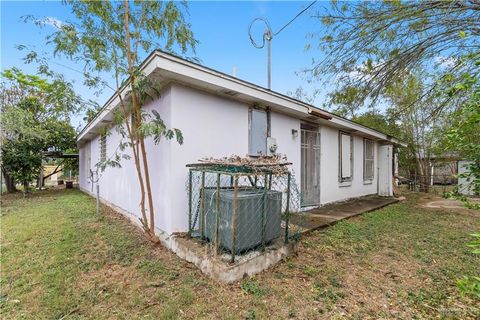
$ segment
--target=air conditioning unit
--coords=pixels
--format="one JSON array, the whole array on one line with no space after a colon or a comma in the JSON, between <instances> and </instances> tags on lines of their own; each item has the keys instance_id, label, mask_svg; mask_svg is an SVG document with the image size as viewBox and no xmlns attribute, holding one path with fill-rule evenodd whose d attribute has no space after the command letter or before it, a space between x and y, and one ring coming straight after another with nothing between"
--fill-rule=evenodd
<instances>
[{"instance_id":1,"label":"air conditioning unit","mask_svg":"<svg viewBox=\"0 0 480 320\"><path fill-rule=\"evenodd\" d=\"M264 189L248 188L250 189L239 189L237 195L236 237L235 246L235 252L240 253L259 246L262 244L262 217L264 205ZM232 250L233 224L234 200L235 194L233 189L221 189L219 203L219 242L221 247L231 252ZM266 195L265 212L265 243L268 243L281 236L281 225L282 193L277 191L268 190ZM205 189L205 197L204 201L205 207L205 236L213 243L215 239L216 215L216 196L217 189Z\"/></svg>"}]
</instances>

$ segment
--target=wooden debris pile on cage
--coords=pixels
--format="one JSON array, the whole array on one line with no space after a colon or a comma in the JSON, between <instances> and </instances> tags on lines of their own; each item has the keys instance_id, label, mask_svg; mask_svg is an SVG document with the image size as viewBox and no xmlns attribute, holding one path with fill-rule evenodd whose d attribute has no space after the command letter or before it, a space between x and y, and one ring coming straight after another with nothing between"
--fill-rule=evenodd
<instances>
[{"instance_id":1,"label":"wooden debris pile on cage","mask_svg":"<svg viewBox=\"0 0 480 320\"><path fill-rule=\"evenodd\" d=\"M234 156L219 158L206 158L200 159L198 163L188 164L187 167L206 170L221 171L232 173L261 173L280 174L284 174L288 172L288 166L293 164L287 161L286 157L277 155L273 156L247 157L242 157L235 155Z\"/></svg>"}]
</instances>

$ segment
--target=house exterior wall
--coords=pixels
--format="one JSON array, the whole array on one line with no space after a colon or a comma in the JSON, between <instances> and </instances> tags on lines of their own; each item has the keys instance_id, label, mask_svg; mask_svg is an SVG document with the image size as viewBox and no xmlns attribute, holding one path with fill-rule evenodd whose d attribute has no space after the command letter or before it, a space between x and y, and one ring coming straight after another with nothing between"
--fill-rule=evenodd
<instances>
[{"instance_id":1,"label":"house exterior wall","mask_svg":"<svg viewBox=\"0 0 480 320\"><path fill-rule=\"evenodd\" d=\"M320 188L320 204L325 204L351 198L363 196L377 193L377 183L378 177L377 170L375 170L374 177L372 181L368 183L364 183L363 176L363 137L352 135L353 139L353 174L352 181L339 183L339 129L323 126L320 129L321 143ZM375 141L374 146L374 168L377 168L379 158L377 153L378 145Z\"/></svg>"},{"instance_id":2,"label":"house exterior wall","mask_svg":"<svg viewBox=\"0 0 480 320\"><path fill-rule=\"evenodd\" d=\"M184 166L189 163L193 163L204 157L222 157L234 155L245 156L248 152L248 117L249 105L243 103L198 91L175 84L172 88L173 122L177 128L181 128L185 141L183 145L173 145L172 154L174 165L171 169L172 179L170 185L175 194L172 198L172 210L174 218L174 222L171 227L171 232L185 231L188 224L188 196L185 190L185 181L187 181L188 169ZM276 138L279 147L278 152L286 155L289 161L294 163L293 170L298 173L300 169L300 137L292 137L291 130L300 128L300 120L271 112L271 135Z\"/></svg>"},{"instance_id":3,"label":"house exterior wall","mask_svg":"<svg viewBox=\"0 0 480 320\"><path fill-rule=\"evenodd\" d=\"M133 156L129 146L121 154L129 155L130 159L121 159L120 163L121 167L107 167L103 172L99 172L100 198L130 213L139 218L141 214L139 205L141 196ZM154 207L156 215L156 225L160 230L167 231L171 223L170 209L170 189L168 185L171 154L170 147L173 142L163 140L156 146L151 138L146 140L147 155L150 167L150 177L154 201ZM89 169L96 171L96 165L99 161L99 135L80 147L80 189L96 194L96 186L89 181ZM168 127L171 123L171 116L170 89L166 89L162 94L160 98L147 104L144 108L148 110L157 110ZM121 134L117 132L115 128L110 128L107 135L107 158L111 158L122 139ZM88 148L90 148L91 157L90 168L88 165Z\"/></svg>"},{"instance_id":4,"label":"house exterior wall","mask_svg":"<svg viewBox=\"0 0 480 320\"><path fill-rule=\"evenodd\" d=\"M158 229L169 234L188 231L188 195L186 189L188 174L187 164L196 162L203 157L222 157L234 155L244 156L248 153L249 105L242 102L208 93L173 83L162 94L161 98L146 105L145 110L158 110L167 127L181 129L185 142L181 146L175 141L162 140L159 145L155 145L151 139L147 139L146 144L150 168L150 175L156 215L156 225ZM323 126L320 129L321 142L320 187L320 205L351 198L378 193L378 164L382 162L378 144L375 141L375 175L371 183L365 184L363 180L363 137L353 135L353 180L347 184L338 181L339 154L339 129ZM137 217L141 216L139 205L140 195L133 157L129 160L121 159L121 168L108 167L101 174L99 181L101 198L130 213ZM293 163L292 167L297 185L300 189L301 135L293 136L292 129L300 133L301 120L275 112L271 112L271 136L277 140L278 153L286 155L288 161ZM88 148L91 149L91 169L95 171L95 165L99 160L99 140L98 135L80 148L80 187L89 192L95 192L88 179ZM111 156L121 140L121 135L111 128L107 140L107 157ZM128 147L124 153L131 155Z\"/></svg>"}]
</instances>

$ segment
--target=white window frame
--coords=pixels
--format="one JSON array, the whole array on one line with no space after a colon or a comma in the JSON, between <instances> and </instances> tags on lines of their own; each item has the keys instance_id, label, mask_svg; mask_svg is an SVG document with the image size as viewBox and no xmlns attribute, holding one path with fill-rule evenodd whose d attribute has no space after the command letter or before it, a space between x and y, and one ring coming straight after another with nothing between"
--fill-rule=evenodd
<instances>
[{"instance_id":1,"label":"white window frame","mask_svg":"<svg viewBox=\"0 0 480 320\"><path fill-rule=\"evenodd\" d=\"M366 138L364 138L363 143L363 177L364 183L370 183L374 180L375 174L375 146L374 141ZM370 155L367 154L367 144L371 144L371 148L372 154ZM371 164L371 174L370 177L367 173L367 166Z\"/></svg>"},{"instance_id":2,"label":"white window frame","mask_svg":"<svg viewBox=\"0 0 480 320\"><path fill-rule=\"evenodd\" d=\"M353 138L351 133L340 131L338 136L339 138L339 150L338 154L339 158L339 168L338 172L339 182L342 183L346 183L349 185L353 179ZM348 177L344 175L342 161L343 163L343 146L342 139L343 141L343 136L345 136L349 137L350 143L350 171Z\"/></svg>"},{"instance_id":3,"label":"white window frame","mask_svg":"<svg viewBox=\"0 0 480 320\"><path fill-rule=\"evenodd\" d=\"M103 134L101 134L99 138L99 156L100 162L105 162L107 159L107 134L105 133Z\"/></svg>"}]
</instances>

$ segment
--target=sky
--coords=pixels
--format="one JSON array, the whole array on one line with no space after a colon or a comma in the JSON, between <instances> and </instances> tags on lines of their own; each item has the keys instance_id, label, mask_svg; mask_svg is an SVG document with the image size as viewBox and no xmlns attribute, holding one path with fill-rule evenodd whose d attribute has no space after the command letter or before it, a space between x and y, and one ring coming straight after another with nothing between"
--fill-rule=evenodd
<instances>
[{"instance_id":1,"label":"sky","mask_svg":"<svg viewBox=\"0 0 480 320\"><path fill-rule=\"evenodd\" d=\"M194 1L188 3L189 11L188 20L191 24L194 35L199 41L196 51L196 56L203 65L231 75L235 66L237 78L267 87L267 49L256 49L249 40L248 27L251 21L257 17L266 18L275 33L311 2L295 1ZM40 19L49 17L61 21L73 20L70 9L57 1L2 1L0 6L1 14L1 57L0 66L2 70L16 66L28 73L35 73L36 65L25 65L22 59L24 54L16 49L16 45L26 45L51 54L51 48L45 45L45 37L55 29L50 25L42 29L32 24L23 22L22 16L32 15ZM322 31L319 21L310 16L317 10L321 10L328 3L319 1L286 28L272 40L272 90L282 93L292 91L301 86L309 93L313 88L300 73L305 68L311 66L312 57L319 52L306 52L304 48L308 42L307 32ZM81 75L73 70L81 70L83 65L64 60L55 60L51 65L52 69L65 75L70 81L74 81L76 90L84 99L92 99L102 106L113 93L108 89L98 96L94 96L94 90L82 86ZM253 26L253 36L260 41L264 27L259 22ZM84 115L80 114L73 117L72 121L75 126L82 126L81 119ZM323 95L315 101L318 106Z\"/></svg>"}]
</instances>

